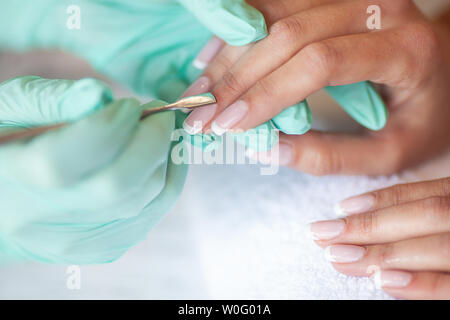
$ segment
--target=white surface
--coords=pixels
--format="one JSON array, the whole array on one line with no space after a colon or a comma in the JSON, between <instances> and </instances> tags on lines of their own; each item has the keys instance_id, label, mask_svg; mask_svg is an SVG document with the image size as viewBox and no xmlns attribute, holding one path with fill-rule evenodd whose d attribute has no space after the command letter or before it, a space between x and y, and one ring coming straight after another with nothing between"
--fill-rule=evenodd
<instances>
[{"instance_id":1,"label":"white surface","mask_svg":"<svg viewBox=\"0 0 450 320\"><path fill-rule=\"evenodd\" d=\"M282 170L277 176L260 176L257 167L235 167L202 168L196 172L201 183L195 188L191 188L193 197L204 200L196 203L195 228L208 286L213 298L308 299L321 299L386 298L381 291L375 290L371 280L351 278L338 274L324 258L323 250L316 246L304 233L305 224L316 220L334 218L333 204L342 198L374 187L392 183L396 178L380 178L372 180L359 178L329 177L318 178L308 176L286 169Z\"/></svg>"},{"instance_id":2,"label":"white surface","mask_svg":"<svg viewBox=\"0 0 450 320\"><path fill-rule=\"evenodd\" d=\"M313 177L285 169L275 176L260 176L258 168L249 166L215 167L193 167L192 174L197 181L190 180L188 187L192 198L201 200L194 203L193 223L208 287L213 298L306 299L379 299L388 297L375 287L370 279L349 277L337 273L325 259L323 250L316 246L304 233L304 227L309 222L336 217L333 211L334 204L345 197L386 186L402 181L413 180L420 178L434 178L450 175L450 157L448 156L419 170L415 170L401 177L380 177L376 178L354 177Z\"/></svg>"},{"instance_id":3,"label":"white surface","mask_svg":"<svg viewBox=\"0 0 450 320\"><path fill-rule=\"evenodd\" d=\"M341 198L394 183L401 178L395 177L366 178L362 177L328 177L316 178L285 169L275 176L260 176L258 166L192 166L183 195L175 208L149 236L147 240L131 250L119 261L106 265L82 267L82 289L75 292L66 288L66 267L41 264L27 264L0 268L0 299L22 298L43 299L94 299L199 298L243 298L370 299L388 298L367 279L346 277L337 273L323 258L323 251L314 245L303 233L304 225L309 221L334 217L332 206ZM40 56L31 55L18 57L10 55L0 60L1 77L5 79L20 74L36 74L49 77L79 77L93 74L88 68L64 56L47 54ZM450 175L449 155L405 174L405 179L414 180ZM330 126L330 121L320 120L320 114L333 112L333 118L348 119L337 108L325 108L330 105L319 96L313 99L326 107L313 109L323 126ZM440 1L427 1L432 6ZM121 95L127 94L121 89Z\"/></svg>"}]
</instances>

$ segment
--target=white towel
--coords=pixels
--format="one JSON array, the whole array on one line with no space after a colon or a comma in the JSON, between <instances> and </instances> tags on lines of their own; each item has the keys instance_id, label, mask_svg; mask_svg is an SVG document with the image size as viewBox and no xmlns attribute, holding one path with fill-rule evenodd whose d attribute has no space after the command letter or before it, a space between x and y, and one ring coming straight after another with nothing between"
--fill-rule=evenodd
<instances>
[{"instance_id":1,"label":"white towel","mask_svg":"<svg viewBox=\"0 0 450 320\"><path fill-rule=\"evenodd\" d=\"M346 197L402 182L421 179L442 177L450 175L450 154L424 166L400 176L368 178L370 177L314 177L283 168L276 176L260 176L258 166L201 166L193 167L186 188L190 200L190 212L207 287L212 298L225 299L388 299L388 295L375 288L372 280L365 278L348 277L336 272L324 258L323 250L304 234L306 224L313 221L336 218L333 208L334 204Z\"/></svg>"},{"instance_id":2,"label":"white towel","mask_svg":"<svg viewBox=\"0 0 450 320\"><path fill-rule=\"evenodd\" d=\"M383 178L337 177L313 177L289 170L283 170L276 176L260 176L257 167L246 166L208 167L194 168L192 174L195 178L196 187L188 184L187 188L192 191L191 198L197 199L194 226L206 281L212 298L225 299L366 299L388 298L366 278L358 278L348 277L338 274L323 257L323 250L316 246L304 233L305 225L312 221L335 218L332 206L340 199L372 189L393 184L399 181L398 177Z\"/></svg>"}]
</instances>

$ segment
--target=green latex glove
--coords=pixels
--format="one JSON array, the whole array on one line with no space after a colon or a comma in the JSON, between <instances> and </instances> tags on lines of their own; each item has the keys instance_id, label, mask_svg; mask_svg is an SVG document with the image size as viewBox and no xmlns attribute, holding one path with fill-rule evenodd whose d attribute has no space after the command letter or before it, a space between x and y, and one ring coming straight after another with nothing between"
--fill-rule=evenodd
<instances>
[{"instance_id":1,"label":"green latex glove","mask_svg":"<svg viewBox=\"0 0 450 320\"><path fill-rule=\"evenodd\" d=\"M30 259L44 262L86 264L110 262L118 258L131 247L143 239L152 228L174 203L182 189L187 169L185 165L174 165L169 156L172 146L171 135L175 125L175 112L160 113L139 121L142 108L136 99L113 100L111 92L104 84L94 79L74 80L47 80L36 77L21 77L0 84L0 134L18 128L52 124L67 121L73 123L67 127L47 133L31 140L13 143L0 147L0 250L10 258ZM164 102L154 101L150 107L160 106Z\"/></svg>"},{"instance_id":2,"label":"green latex glove","mask_svg":"<svg viewBox=\"0 0 450 320\"><path fill-rule=\"evenodd\" d=\"M74 2L69 0L24 0L20 1L4 0L0 6L0 28L10 31L0 35L0 45L16 49L45 48L61 48L86 58L97 70L130 87L139 93L153 96L166 101L174 101L201 72L193 67L192 63L197 54L214 33L232 45L244 45L264 38L267 34L264 18L258 11L246 4L244 0L211 0L207 1L189 0L78 0L75 4L81 9L81 30L71 30L66 27L69 16L66 11ZM386 122L386 108L373 89L369 84L363 83L332 90L332 96L344 107L347 112L363 125L374 130L382 129ZM305 100L297 105L287 109L273 119L272 124L278 129L289 134L303 134L311 128L312 116ZM191 138L196 145L206 145L217 137L208 136ZM263 131L272 130L268 124L262 124ZM263 145L250 148L264 149Z\"/></svg>"},{"instance_id":3,"label":"green latex glove","mask_svg":"<svg viewBox=\"0 0 450 320\"><path fill-rule=\"evenodd\" d=\"M367 128L375 131L380 130L386 125L388 116L387 108L381 97L370 82L362 82L353 84L341 86L330 87L324 88L341 106L350 116L362 125Z\"/></svg>"},{"instance_id":4,"label":"green latex glove","mask_svg":"<svg viewBox=\"0 0 450 320\"><path fill-rule=\"evenodd\" d=\"M186 0L177 1L147 0L59 0L4 0L0 5L1 27L12 32L0 34L0 46L23 50L34 48L57 48L65 50L87 59L97 70L130 87L140 94L150 95L166 101L176 100L186 88L201 73L192 64L197 54L213 34L201 23L183 5L194 12L209 27L231 44L240 45L261 39L267 32L262 14L246 4L243 0L210 1ZM67 24L72 16L65 11L74 3L80 10L80 29L68 29Z\"/></svg>"}]
</instances>

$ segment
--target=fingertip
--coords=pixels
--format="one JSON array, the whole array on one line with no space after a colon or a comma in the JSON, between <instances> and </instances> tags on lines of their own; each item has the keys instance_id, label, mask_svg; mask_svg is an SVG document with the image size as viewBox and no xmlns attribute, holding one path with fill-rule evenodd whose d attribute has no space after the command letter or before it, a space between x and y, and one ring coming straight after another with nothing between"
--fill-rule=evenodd
<instances>
[{"instance_id":1,"label":"fingertip","mask_svg":"<svg viewBox=\"0 0 450 320\"><path fill-rule=\"evenodd\" d=\"M217 136L221 136L225 134L227 130L219 125L218 125L216 121L213 121L211 125L211 129L215 135L216 134Z\"/></svg>"},{"instance_id":2,"label":"fingertip","mask_svg":"<svg viewBox=\"0 0 450 320\"><path fill-rule=\"evenodd\" d=\"M216 37L213 37L205 46L200 52L197 56L193 62L193 66L198 69L200 70L204 70L220 51L223 47L225 43L220 39Z\"/></svg>"},{"instance_id":3,"label":"fingertip","mask_svg":"<svg viewBox=\"0 0 450 320\"><path fill-rule=\"evenodd\" d=\"M373 275L373 279L377 288L379 289L390 288L395 288L397 289L402 288L406 288L411 282L413 277L412 273L404 271L390 270L379 270Z\"/></svg>"},{"instance_id":4,"label":"fingertip","mask_svg":"<svg viewBox=\"0 0 450 320\"><path fill-rule=\"evenodd\" d=\"M303 234L304 232L305 237L314 241L315 241L319 240L312 231L311 229L312 223L309 223L304 226ZM327 253L324 254L327 256ZM326 248L325 251L326 253Z\"/></svg>"},{"instance_id":5,"label":"fingertip","mask_svg":"<svg viewBox=\"0 0 450 320\"><path fill-rule=\"evenodd\" d=\"M332 262L337 262L336 257L332 254L331 250L331 246L327 246L324 251L324 256L327 261Z\"/></svg>"},{"instance_id":6,"label":"fingertip","mask_svg":"<svg viewBox=\"0 0 450 320\"><path fill-rule=\"evenodd\" d=\"M194 124L194 126L190 126L185 120L183 123L183 129L190 135L195 135L201 131L202 127Z\"/></svg>"},{"instance_id":7,"label":"fingertip","mask_svg":"<svg viewBox=\"0 0 450 320\"><path fill-rule=\"evenodd\" d=\"M382 288L381 276L381 272L382 271L378 270L371 276L372 281L373 281L376 288L376 289L381 290Z\"/></svg>"},{"instance_id":8,"label":"fingertip","mask_svg":"<svg viewBox=\"0 0 450 320\"><path fill-rule=\"evenodd\" d=\"M207 63L197 59L193 61L193 65L196 69L201 70L203 71L207 66L208 64Z\"/></svg>"},{"instance_id":9,"label":"fingertip","mask_svg":"<svg viewBox=\"0 0 450 320\"><path fill-rule=\"evenodd\" d=\"M347 217L347 215L341 206L341 204L340 203L336 203L334 206L334 212L337 217Z\"/></svg>"}]
</instances>

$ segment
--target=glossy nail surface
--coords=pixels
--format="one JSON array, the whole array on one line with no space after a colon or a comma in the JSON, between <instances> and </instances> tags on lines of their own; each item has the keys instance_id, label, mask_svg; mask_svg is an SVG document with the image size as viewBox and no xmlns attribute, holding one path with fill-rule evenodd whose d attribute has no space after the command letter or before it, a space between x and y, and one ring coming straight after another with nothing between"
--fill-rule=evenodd
<instances>
[{"instance_id":1,"label":"glossy nail surface","mask_svg":"<svg viewBox=\"0 0 450 320\"><path fill-rule=\"evenodd\" d=\"M265 165L278 163L281 166L285 166L289 165L292 161L293 157L293 149L291 145L287 143L280 142L277 148L267 151L263 151L259 152L249 149L247 151L246 156L251 159L253 159L260 163Z\"/></svg>"},{"instance_id":2,"label":"glossy nail surface","mask_svg":"<svg viewBox=\"0 0 450 320\"><path fill-rule=\"evenodd\" d=\"M216 119L212 124L211 127L214 133L218 135L222 135L231 128L238 123L247 115L248 111L248 105L245 101L239 100L224 110Z\"/></svg>"},{"instance_id":3,"label":"glossy nail surface","mask_svg":"<svg viewBox=\"0 0 450 320\"><path fill-rule=\"evenodd\" d=\"M362 213L369 211L374 207L375 203L375 197L370 194L349 198L342 201L335 206L335 213L339 216L345 216Z\"/></svg>"},{"instance_id":4,"label":"glossy nail surface","mask_svg":"<svg viewBox=\"0 0 450 320\"><path fill-rule=\"evenodd\" d=\"M314 222L309 225L309 233L310 237L314 240L329 240L337 237L342 234L345 230L346 224L344 220L338 219L340 220L334 220Z\"/></svg>"},{"instance_id":5,"label":"glossy nail surface","mask_svg":"<svg viewBox=\"0 0 450 320\"><path fill-rule=\"evenodd\" d=\"M217 37L213 37L201 51L195 59L193 63L193 64L196 68L201 70L205 69L208 65L220 51L223 47L224 46L224 42L218 38Z\"/></svg>"},{"instance_id":6,"label":"glossy nail surface","mask_svg":"<svg viewBox=\"0 0 450 320\"><path fill-rule=\"evenodd\" d=\"M279 145L279 164L282 166L287 166L292 162L293 158L293 154L294 154L292 145L285 143L280 142Z\"/></svg>"},{"instance_id":7,"label":"glossy nail surface","mask_svg":"<svg viewBox=\"0 0 450 320\"><path fill-rule=\"evenodd\" d=\"M212 119L216 112L217 108L217 104L213 104L193 110L183 124L184 130L191 135L194 135L201 132L205 125Z\"/></svg>"},{"instance_id":8,"label":"glossy nail surface","mask_svg":"<svg viewBox=\"0 0 450 320\"><path fill-rule=\"evenodd\" d=\"M211 82L209 78L205 76L203 76L199 78L190 86L188 88L182 95L181 98L186 97L202 94L206 93L210 90L211 84Z\"/></svg>"},{"instance_id":9,"label":"glossy nail surface","mask_svg":"<svg viewBox=\"0 0 450 320\"><path fill-rule=\"evenodd\" d=\"M334 245L326 248L325 251L325 257L328 261L332 262L341 263L350 263L355 262L360 260L364 257L366 249L363 247L351 245Z\"/></svg>"},{"instance_id":10,"label":"glossy nail surface","mask_svg":"<svg viewBox=\"0 0 450 320\"><path fill-rule=\"evenodd\" d=\"M412 274L408 272L400 271L385 270L381 270L376 273L373 277L376 287L380 289L386 287L396 288L400 288L407 287L410 283L412 279Z\"/></svg>"}]
</instances>

